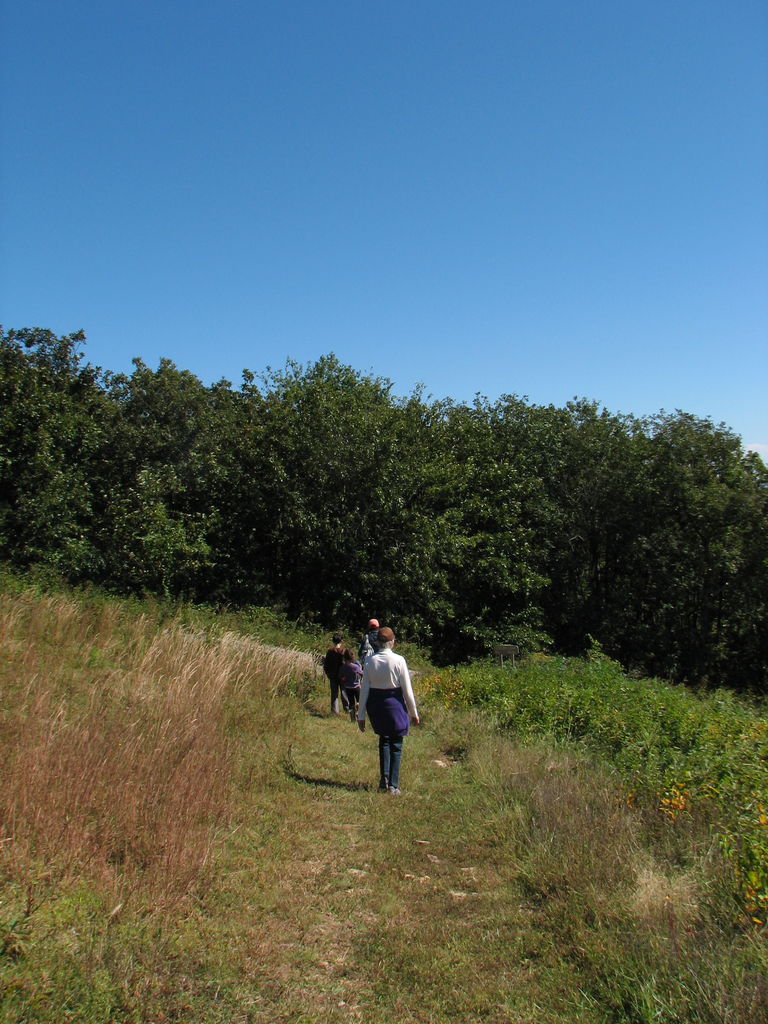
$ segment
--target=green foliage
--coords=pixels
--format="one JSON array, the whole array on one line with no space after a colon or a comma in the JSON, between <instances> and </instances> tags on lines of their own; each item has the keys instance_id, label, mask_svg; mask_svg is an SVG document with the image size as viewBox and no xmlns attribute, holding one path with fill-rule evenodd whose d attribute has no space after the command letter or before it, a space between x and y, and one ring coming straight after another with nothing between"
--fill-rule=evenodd
<instances>
[{"instance_id":1,"label":"green foliage","mask_svg":"<svg viewBox=\"0 0 768 1024\"><path fill-rule=\"evenodd\" d=\"M626 668L679 681L757 691L768 687L768 469L757 456L743 454L738 438L726 428L681 412L643 419L611 413L581 399L561 408L533 406L515 395L463 404L426 398L420 387L407 397L393 397L391 381L354 370L330 354L305 367L292 362L258 377L246 370L239 389L224 380L208 387L166 359L154 371L137 359L131 374L107 374L83 361L83 333L60 337L40 328L0 334L0 559L20 568L41 568L74 583L92 582L123 594L149 594L225 607L280 607L290 620L327 630L343 622L360 627L372 613L426 648L441 665L486 656L497 642L583 654L592 635Z\"/></svg>"},{"instance_id":2,"label":"green foliage","mask_svg":"<svg viewBox=\"0 0 768 1024\"><path fill-rule=\"evenodd\" d=\"M503 727L528 740L541 736L582 745L608 760L625 781L631 799L653 800L669 820L696 810L713 822L733 870L737 888L747 911L763 924L768 923L768 715L725 691L698 693L653 679L630 678L596 647L586 660L532 656L514 671L488 662L435 673L422 680L422 688L432 700L450 707L482 707Z\"/></svg>"},{"instance_id":3,"label":"green foliage","mask_svg":"<svg viewBox=\"0 0 768 1024\"><path fill-rule=\"evenodd\" d=\"M544 597L546 620L558 648L568 653L582 653L588 633L599 637L608 652L628 667L692 683L727 683L745 689L764 685L768 663L767 605L757 592L768 593L768 471L758 458L742 453L739 439L728 429L683 413L663 414L646 420L609 414L592 403L580 401L555 416L550 467L544 473L553 510L546 531L552 547L548 563L551 585Z\"/></svg>"},{"instance_id":4,"label":"green foliage","mask_svg":"<svg viewBox=\"0 0 768 1024\"><path fill-rule=\"evenodd\" d=\"M98 465L105 459L111 410L100 385L99 371L83 363L79 349L85 339L82 332L60 338L45 330L28 329L0 333L0 556L22 566L46 564L73 578L86 577L99 571L100 556L90 532L96 510L94 480L98 475Z\"/></svg>"}]
</instances>

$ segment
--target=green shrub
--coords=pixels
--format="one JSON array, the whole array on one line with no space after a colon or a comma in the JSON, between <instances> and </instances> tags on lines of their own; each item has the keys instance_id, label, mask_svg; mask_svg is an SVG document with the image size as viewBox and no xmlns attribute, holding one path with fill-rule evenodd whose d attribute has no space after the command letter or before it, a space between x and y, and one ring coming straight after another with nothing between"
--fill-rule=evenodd
<instances>
[{"instance_id":1,"label":"green shrub","mask_svg":"<svg viewBox=\"0 0 768 1024\"><path fill-rule=\"evenodd\" d=\"M542 736L580 744L609 761L624 779L631 798L652 799L668 821L699 810L713 822L722 848L731 865L743 908L758 925L768 923L768 716L728 692L699 693L654 679L633 679L597 649L587 659L570 659L533 655L515 670L485 662L429 675L422 682L429 700L451 707L480 707L491 713L501 726L526 739Z\"/></svg>"}]
</instances>

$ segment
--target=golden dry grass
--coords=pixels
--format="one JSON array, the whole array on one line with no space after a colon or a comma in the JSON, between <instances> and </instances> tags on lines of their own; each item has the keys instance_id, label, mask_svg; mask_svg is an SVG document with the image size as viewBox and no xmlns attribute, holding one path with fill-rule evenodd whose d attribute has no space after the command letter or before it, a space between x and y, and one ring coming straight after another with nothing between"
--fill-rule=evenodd
<instances>
[{"instance_id":1,"label":"golden dry grass","mask_svg":"<svg viewBox=\"0 0 768 1024\"><path fill-rule=\"evenodd\" d=\"M183 893L198 877L231 810L232 739L227 735L229 710L259 696L264 730L270 730L270 707L292 677L311 668L307 655L296 651L280 651L229 633L213 641L173 625L159 628L144 617L124 617L116 604L102 603L85 610L69 597L4 597L0 621L3 652L2 683L3 688L0 819L5 859L18 874L33 870L98 878L112 887L115 899L123 900L139 885L157 900Z\"/></svg>"}]
</instances>

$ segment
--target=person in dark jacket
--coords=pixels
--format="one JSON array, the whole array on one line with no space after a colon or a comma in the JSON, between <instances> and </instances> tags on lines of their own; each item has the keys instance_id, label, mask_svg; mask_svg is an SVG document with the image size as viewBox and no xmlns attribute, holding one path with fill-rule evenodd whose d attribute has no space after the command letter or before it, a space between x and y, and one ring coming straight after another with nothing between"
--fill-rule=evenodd
<instances>
[{"instance_id":1,"label":"person in dark jacket","mask_svg":"<svg viewBox=\"0 0 768 1024\"><path fill-rule=\"evenodd\" d=\"M331 714L339 715L339 698L340 686L339 671L343 663L343 649L342 645L343 634L337 633L333 635L333 646L328 649L323 660L323 670L330 683L330 694ZM341 701L345 712L349 712L349 706L347 698L343 690L341 690Z\"/></svg>"}]
</instances>

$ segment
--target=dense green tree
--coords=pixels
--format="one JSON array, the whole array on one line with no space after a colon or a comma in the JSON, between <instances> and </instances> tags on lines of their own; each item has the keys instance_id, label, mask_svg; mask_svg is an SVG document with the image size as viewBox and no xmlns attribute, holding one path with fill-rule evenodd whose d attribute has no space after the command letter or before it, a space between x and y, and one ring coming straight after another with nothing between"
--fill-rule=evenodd
<instances>
[{"instance_id":1,"label":"dense green tree","mask_svg":"<svg viewBox=\"0 0 768 1024\"><path fill-rule=\"evenodd\" d=\"M111 486L103 512L100 545L108 554L106 574L111 583L124 590L148 590L176 596L200 596L205 590L214 557L208 539L216 517L215 499L222 472L214 397L218 390L206 388L195 376L164 359L154 371L135 359L133 374L108 377L108 394L119 414L120 429L113 441Z\"/></svg>"},{"instance_id":2,"label":"dense green tree","mask_svg":"<svg viewBox=\"0 0 768 1024\"><path fill-rule=\"evenodd\" d=\"M422 390L396 398L390 381L345 367L331 354L305 367L292 363L258 377L246 370L238 390L225 380L208 387L166 359L154 371L136 359L132 374L106 374L84 361L82 333L61 337L37 328L0 334L0 558L19 566L48 565L73 581L91 580L123 592L142 590L227 604L278 604L295 617L311 618L327 627L361 624L372 612L432 648L436 660L450 661L486 652L494 642L547 643L564 652L582 652L594 640L626 666L680 680L761 689L768 681L768 469L728 429L680 412L641 419L611 413L584 399L561 408L535 406L515 396L458 404L425 398Z\"/></svg>"},{"instance_id":3,"label":"dense green tree","mask_svg":"<svg viewBox=\"0 0 768 1024\"><path fill-rule=\"evenodd\" d=\"M551 449L544 477L548 494L549 520L543 524L550 546L547 562L550 582L545 599L546 616L558 647L573 654L584 649L590 636L598 639L611 651L616 642L616 624L627 626L633 615L629 609L635 569L633 562L639 529L646 515L644 437L639 424L631 417L611 414L593 402L579 400L552 414Z\"/></svg>"},{"instance_id":4,"label":"dense green tree","mask_svg":"<svg viewBox=\"0 0 768 1024\"><path fill-rule=\"evenodd\" d=\"M419 390L409 398L396 401L367 466L364 565L360 577L362 606L375 610L399 629L406 629L426 645L435 644L441 636L440 626L453 602L449 569L455 543L454 474L440 437L446 410L445 404L426 400Z\"/></svg>"},{"instance_id":5,"label":"dense green tree","mask_svg":"<svg viewBox=\"0 0 768 1024\"><path fill-rule=\"evenodd\" d=\"M422 464L427 450L429 407L416 397L402 404L391 398L389 381L361 375L329 355L306 368L290 362L283 371L269 371L257 387L253 377L246 380L242 395L243 439L235 487L240 509L233 509L232 522L238 524L228 559L234 566L236 550L270 595L294 615L308 615L327 623L360 620L373 608L402 615L412 627L420 615L413 593L425 585L424 550L435 527L419 506L424 500Z\"/></svg>"},{"instance_id":6,"label":"dense green tree","mask_svg":"<svg viewBox=\"0 0 768 1024\"><path fill-rule=\"evenodd\" d=\"M760 460L743 452L738 437L726 427L682 413L658 416L648 422L648 446L650 498L643 534L643 562L637 561L637 585L643 596L642 606L637 608L637 620L645 627L647 636L645 662L663 674L690 681L738 682L749 685L748 670L740 653L745 642L757 656L757 632L764 637L768 629L765 603L758 595L767 593L768 476ZM751 670L759 674L765 663L765 643Z\"/></svg>"},{"instance_id":7,"label":"dense green tree","mask_svg":"<svg viewBox=\"0 0 768 1024\"><path fill-rule=\"evenodd\" d=\"M81 347L85 339L82 332L60 337L40 328L0 332L0 557L18 566L49 565L73 579L89 579L100 572L101 553L93 543L92 531L97 510L94 496L100 468L109 457L108 435L112 412L102 390L100 371L84 362Z\"/></svg>"},{"instance_id":8,"label":"dense green tree","mask_svg":"<svg viewBox=\"0 0 768 1024\"><path fill-rule=\"evenodd\" d=\"M251 479L248 525L261 573L273 596L291 612L330 622L349 616L360 589L367 542L366 518L370 511L370 473L372 453L392 411L387 382L361 376L329 355L306 369L290 362L283 371L271 371L261 379L261 388L249 395L259 432L248 460Z\"/></svg>"},{"instance_id":9,"label":"dense green tree","mask_svg":"<svg viewBox=\"0 0 768 1024\"><path fill-rule=\"evenodd\" d=\"M540 482L527 474L528 430L523 404L509 398L493 405L480 397L471 405L450 406L442 423L443 458L450 471L443 493L443 514L449 536L442 555L446 582L441 616L437 619L441 652L449 659L486 652L494 642L522 642L527 646L542 639L539 596L545 581L540 546L532 525L531 510L540 495Z\"/></svg>"},{"instance_id":10,"label":"dense green tree","mask_svg":"<svg viewBox=\"0 0 768 1024\"><path fill-rule=\"evenodd\" d=\"M549 560L551 583L545 599L545 616L559 649L574 652L585 650L591 637L625 665L680 680L748 684L739 653L749 636L753 667L760 676L766 658L757 655L757 632L747 623L746 608L763 623L766 613L757 596L766 571L765 542L767 535L765 468L758 458L745 455L733 432L683 413L661 415L645 420L613 415L590 402L569 403L558 436L559 466L547 479L556 512L549 531L554 543Z\"/></svg>"}]
</instances>

